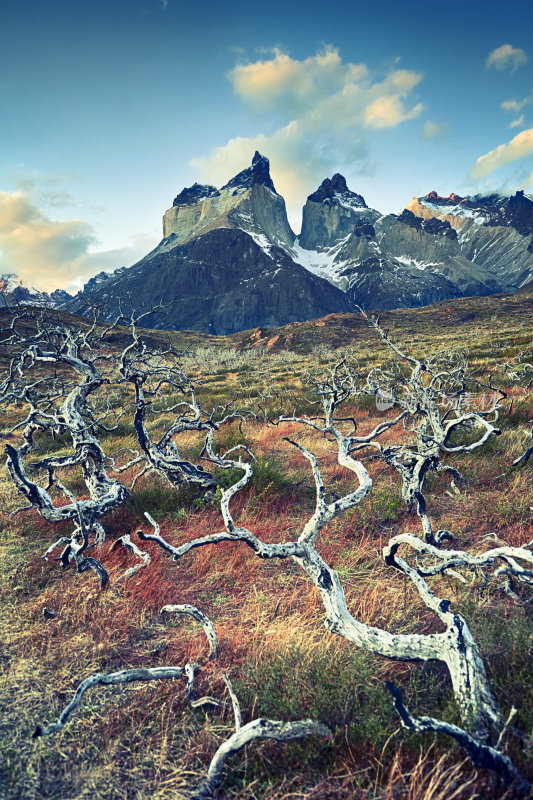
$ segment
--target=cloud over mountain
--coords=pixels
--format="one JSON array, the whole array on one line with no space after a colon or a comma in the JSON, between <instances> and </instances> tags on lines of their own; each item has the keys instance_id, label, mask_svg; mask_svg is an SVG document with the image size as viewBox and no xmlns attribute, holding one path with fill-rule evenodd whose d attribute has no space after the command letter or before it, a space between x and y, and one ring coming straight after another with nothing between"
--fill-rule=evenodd
<instances>
[{"instance_id":1,"label":"cloud over mountain","mask_svg":"<svg viewBox=\"0 0 533 800\"><path fill-rule=\"evenodd\" d=\"M77 276L79 269L79 259L85 255L90 245L96 241L92 226L78 219L62 221L51 220L22 192L0 192L0 263L2 271L16 273L25 282L37 288L52 289L63 287L73 278Z\"/></svg>"},{"instance_id":2,"label":"cloud over mountain","mask_svg":"<svg viewBox=\"0 0 533 800\"><path fill-rule=\"evenodd\" d=\"M395 127L420 115L424 106L411 95L424 76L415 70L391 69L383 76L376 78L365 64L343 62L336 48L327 47L323 51L302 60L295 59L280 49L274 49L269 57L234 67L228 76L237 95L253 110L265 114L264 124L270 128L254 136L232 138L225 145L214 148L208 155L192 160L202 179L221 184L247 164L255 149L269 153L274 183L291 209L315 187L317 179L344 164L363 175L373 168L368 158L368 140L376 130Z\"/></svg>"},{"instance_id":3,"label":"cloud over mountain","mask_svg":"<svg viewBox=\"0 0 533 800\"><path fill-rule=\"evenodd\" d=\"M132 241L131 245L115 250L90 252L90 247L98 243L92 225L79 219L57 220L51 219L39 208L31 194L23 191L10 192L0 192L0 272L17 274L24 284L42 290L49 291L60 288L80 288L85 280L103 269L114 269L118 266L130 263L146 250L148 242L141 236L138 241ZM28 185L29 190L35 187Z\"/></svg>"}]
</instances>

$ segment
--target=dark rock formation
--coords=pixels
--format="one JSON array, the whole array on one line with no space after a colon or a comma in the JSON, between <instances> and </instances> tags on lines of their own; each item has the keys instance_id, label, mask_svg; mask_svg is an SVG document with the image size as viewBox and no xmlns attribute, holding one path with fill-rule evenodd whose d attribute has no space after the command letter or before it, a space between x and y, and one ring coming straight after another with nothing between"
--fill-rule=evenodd
<instances>
[{"instance_id":1,"label":"dark rock formation","mask_svg":"<svg viewBox=\"0 0 533 800\"><path fill-rule=\"evenodd\" d=\"M359 205L360 207L367 208L364 198L360 195L349 190L347 186L346 179L341 174L337 173L330 179L326 178L315 192L308 196L309 201L320 203L329 201L335 203L340 203L338 195L342 195L354 205Z\"/></svg>"},{"instance_id":2,"label":"dark rock formation","mask_svg":"<svg viewBox=\"0 0 533 800\"><path fill-rule=\"evenodd\" d=\"M190 187L184 188L174 199L173 206L192 205L207 197L219 196L219 191L213 186L195 183Z\"/></svg>"},{"instance_id":3,"label":"dark rock formation","mask_svg":"<svg viewBox=\"0 0 533 800\"><path fill-rule=\"evenodd\" d=\"M411 227L418 230L423 230L432 235L440 235L445 236L451 239L457 239L457 232L453 229L448 221L444 221L433 217L427 220L417 216L411 211L405 208L402 213L397 217L398 221Z\"/></svg>"},{"instance_id":4,"label":"dark rock formation","mask_svg":"<svg viewBox=\"0 0 533 800\"><path fill-rule=\"evenodd\" d=\"M242 171L232 178L222 189L227 189L250 188L256 185L261 185L265 186L275 193L276 191L270 175L270 160L256 151L253 158L251 167Z\"/></svg>"},{"instance_id":5,"label":"dark rock formation","mask_svg":"<svg viewBox=\"0 0 533 800\"><path fill-rule=\"evenodd\" d=\"M507 205L502 216L506 217L507 224L515 228L520 235L527 236L533 233L533 201L524 195L524 191L517 191L513 197L510 197Z\"/></svg>"},{"instance_id":6,"label":"dark rock formation","mask_svg":"<svg viewBox=\"0 0 533 800\"><path fill-rule=\"evenodd\" d=\"M362 222L355 226L351 234L356 237L364 237L368 240L375 238L376 234L374 226L371 224Z\"/></svg>"},{"instance_id":7,"label":"dark rock formation","mask_svg":"<svg viewBox=\"0 0 533 800\"><path fill-rule=\"evenodd\" d=\"M348 297L363 308L380 310L393 308L409 308L427 305L431 303L461 296L460 292L455 285L444 277L401 264L393 259L370 257L355 267L346 270L344 274L349 278L349 285L346 291Z\"/></svg>"},{"instance_id":8,"label":"dark rock formation","mask_svg":"<svg viewBox=\"0 0 533 800\"><path fill-rule=\"evenodd\" d=\"M330 179L324 180L318 189L308 197L303 210L302 227L299 243L302 248L312 250L323 250L337 246L341 240L352 234L355 229L365 225L371 227L380 214L367 206L363 197L348 189L345 178L337 173ZM369 235L370 228L361 229L362 235Z\"/></svg>"},{"instance_id":9,"label":"dark rock formation","mask_svg":"<svg viewBox=\"0 0 533 800\"><path fill-rule=\"evenodd\" d=\"M113 320L118 311L118 298L132 295L138 312L147 311L154 302L170 303L164 314L155 314L142 322L148 327L179 330L190 329L215 334L226 334L259 326L271 326L317 318L329 313L354 310L354 306L342 291L293 262L281 248L273 247L267 253L244 230L221 228L216 229L176 247L151 254L125 272L101 284L90 293L90 300L98 305L100 314L105 321ZM87 313L89 296L80 293L67 309L75 313Z\"/></svg>"}]
</instances>

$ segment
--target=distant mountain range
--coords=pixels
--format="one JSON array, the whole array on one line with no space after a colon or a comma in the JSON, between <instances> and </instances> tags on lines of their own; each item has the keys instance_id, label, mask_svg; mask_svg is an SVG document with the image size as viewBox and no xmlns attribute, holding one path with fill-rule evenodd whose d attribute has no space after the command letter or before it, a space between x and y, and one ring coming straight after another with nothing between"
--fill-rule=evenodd
<instances>
[{"instance_id":1,"label":"distant mountain range","mask_svg":"<svg viewBox=\"0 0 533 800\"><path fill-rule=\"evenodd\" d=\"M533 201L521 191L509 198L496 195L462 197L452 194L445 199L434 192L411 201L400 215L385 215L367 206L363 197L350 190L340 173L325 181L308 197L303 212L301 236L296 236L288 223L284 201L275 188L270 175L268 159L256 152L251 165L221 187L196 184L181 191L163 217L163 238L159 245L135 265L92 278L75 298L66 300L61 307L71 312L85 314L96 304L103 319L109 321L119 313L119 298L142 312L161 302L168 304L164 313L154 313L142 323L150 327L226 334L261 326L274 326L311 319L335 312L353 311L356 304L371 309L409 308L458 297L513 292L533 279Z\"/></svg>"},{"instance_id":2,"label":"distant mountain range","mask_svg":"<svg viewBox=\"0 0 533 800\"><path fill-rule=\"evenodd\" d=\"M30 305L46 307L60 308L64 303L73 300L72 295L63 290L56 290L50 293L26 286L18 277L16 274L10 273L0 274L0 308L2 305L2 296L4 299L4 303L8 305Z\"/></svg>"}]
</instances>

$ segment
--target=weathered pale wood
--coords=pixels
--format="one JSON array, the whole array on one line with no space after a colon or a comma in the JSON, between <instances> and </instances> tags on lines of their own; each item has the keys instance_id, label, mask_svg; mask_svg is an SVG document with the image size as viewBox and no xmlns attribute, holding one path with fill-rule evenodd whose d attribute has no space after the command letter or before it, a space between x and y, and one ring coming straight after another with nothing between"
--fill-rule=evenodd
<instances>
[{"instance_id":1,"label":"weathered pale wood","mask_svg":"<svg viewBox=\"0 0 533 800\"><path fill-rule=\"evenodd\" d=\"M331 738L331 731L324 725L312 720L285 722L267 719L256 719L239 728L229 739L222 743L211 760L206 780L191 794L191 800L201 800L212 796L220 783L225 763L230 756L240 750L247 744L256 739L273 739L279 742L283 742L314 735L326 738Z\"/></svg>"}]
</instances>

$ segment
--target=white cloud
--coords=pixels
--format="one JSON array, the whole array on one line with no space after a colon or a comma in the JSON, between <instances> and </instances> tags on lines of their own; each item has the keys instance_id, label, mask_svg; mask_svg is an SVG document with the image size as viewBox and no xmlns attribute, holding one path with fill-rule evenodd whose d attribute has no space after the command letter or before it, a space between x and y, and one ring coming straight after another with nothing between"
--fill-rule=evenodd
<instances>
[{"instance_id":1,"label":"white cloud","mask_svg":"<svg viewBox=\"0 0 533 800\"><path fill-rule=\"evenodd\" d=\"M502 144L483 156L479 157L470 172L471 177L475 180L485 177L490 174L501 166L515 161L519 159L533 154L533 128L519 132L508 144Z\"/></svg>"},{"instance_id":2,"label":"white cloud","mask_svg":"<svg viewBox=\"0 0 533 800\"><path fill-rule=\"evenodd\" d=\"M499 47L494 49L489 55L486 60L486 69L494 68L501 71L509 69L511 72L515 72L518 68L526 63L528 58L524 50L516 48L509 44L504 44Z\"/></svg>"},{"instance_id":3,"label":"white cloud","mask_svg":"<svg viewBox=\"0 0 533 800\"><path fill-rule=\"evenodd\" d=\"M97 240L91 225L79 219L59 220L50 219L36 204L30 194L20 191L10 193L0 191L0 273L15 273L25 285L48 291L60 288L79 287L82 282L103 269L113 269L119 266L131 264L147 251L143 246L142 251L135 241L131 246L112 251L91 252L90 248L96 244Z\"/></svg>"},{"instance_id":4,"label":"white cloud","mask_svg":"<svg viewBox=\"0 0 533 800\"><path fill-rule=\"evenodd\" d=\"M337 49L329 46L321 52L300 61L278 49L271 51L270 56L252 63L237 65L228 75L236 92L245 103L257 111L264 112L267 123L276 120L277 128L259 133L255 136L234 138L203 157L193 159L192 164L198 170L200 179L221 185L237 172L248 166L255 148L271 159L272 176L277 189L286 199L290 214L300 209L302 197L314 190L329 171L349 168L352 173L367 174L373 167L369 161L367 140L370 130L393 128L420 115L423 105L410 100L410 95L422 79L422 75L414 70L393 69L380 80L374 79L366 65L342 61Z\"/></svg>"},{"instance_id":5,"label":"white cloud","mask_svg":"<svg viewBox=\"0 0 533 800\"><path fill-rule=\"evenodd\" d=\"M519 113L526 104L528 102L528 98L524 98L524 99L520 101L512 100L503 101L500 106L504 111L508 112Z\"/></svg>"},{"instance_id":6,"label":"white cloud","mask_svg":"<svg viewBox=\"0 0 533 800\"><path fill-rule=\"evenodd\" d=\"M438 123L428 120L424 124L422 135L422 140L428 140L433 139L439 137L446 131L447 127L446 122Z\"/></svg>"},{"instance_id":7,"label":"white cloud","mask_svg":"<svg viewBox=\"0 0 533 800\"><path fill-rule=\"evenodd\" d=\"M53 289L65 286L77 273L76 266L96 239L91 226L83 221L75 219L64 221L51 220L33 203L27 195L19 191L14 193L0 192L0 261L2 272L16 273L28 285L43 289Z\"/></svg>"},{"instance_id":8,"label":"white cloud","mask_svg":"<svg viewBox=\"0 0 533 800\"><path fill-rule=\"evenodd\" d=\"M289 109L293 114L295 110L307 109L311 103L336 92L342 87L364 80L368 77L367 67L362 64L343 64L336 48L327 47L323 52L300 61L292 59L289 55L275 47L272 58L244 65L237 65L228 75L237 94L244 100L260 110Z\"/></svg>"},{"instance_id":9,"label":"white cloud","mask_svg":"<svg viewBox=\"0 0 533 800\"><path fill-rule=\"evenodd\" d=\"M524 121L524 114L521 114L520 117L516 118L516 119L511 121L508 127L511 128L518 127L522 125Z\"/></svg>"},{"instance_id":10,"label":"white cloud","mask_svg":"<svg viewBox=\"0 0 533 800\"><path fill-rule=\"evenodd\" d=\"M400 97L396 96L380 97L373 101L365 108L364 115L364 122L367 127L380 128L393 127L404 121L418 117L423 109L423 105L420 103L416 104L410 111L406 110Z\"/></svg>"}]
</instances>

